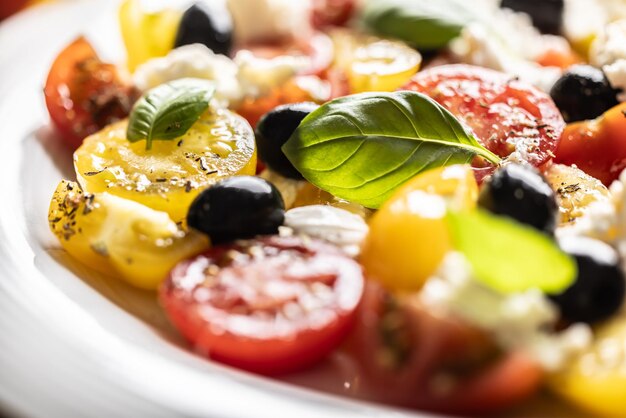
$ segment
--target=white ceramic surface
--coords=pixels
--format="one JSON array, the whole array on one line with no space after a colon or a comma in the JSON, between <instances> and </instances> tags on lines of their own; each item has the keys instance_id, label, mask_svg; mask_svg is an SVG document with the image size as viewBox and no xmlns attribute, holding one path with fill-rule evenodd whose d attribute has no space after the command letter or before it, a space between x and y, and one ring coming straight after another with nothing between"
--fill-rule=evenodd
<instances>
[{"instance_id":1,"label":"white ceramic surface","mask_svg":"<svg viewBox=\"0 0 626 418\"><path fill-rule=\"evenodd\" d=\"M68 0L31 9L0 24L0 411L35 417L149 417L170 416L239 417L346 417L359 416L426 417L430 415L397 410L324 393L315 389L352 395L358 390L358 375L336 356L323 365L307 373L290 377L283 382L262 378L225 367L200 358L190 352L169 325L151 293L139 291L93 272L65 255L48 229L46 215L50 197L60 178L73 178L70 153L61 146L49 126L43 102L42 88L50 63L58 51L79 33L87 33L106 59L120 60L119 36L115 27L115 0ZM574 416L550 399L517 410L514 416Z\"/></svg>"}]
</instances>

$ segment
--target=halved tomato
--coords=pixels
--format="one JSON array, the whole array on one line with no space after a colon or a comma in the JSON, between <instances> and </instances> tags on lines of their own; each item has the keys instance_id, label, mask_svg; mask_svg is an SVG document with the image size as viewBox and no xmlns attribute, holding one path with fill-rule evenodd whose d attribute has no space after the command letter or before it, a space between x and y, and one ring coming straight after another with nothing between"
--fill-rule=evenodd
<instances>
[{"instance_id":1,"label":"halved tomato","mask_svg":"<svg viewBox=\"0 0 626 418\"><path fill-rule=\"evenodd\" d=\"M541 167L552 159L565 124L562 116L550 97L532 86L503 73L479 67L458 64L435 67L418 73L401 89L417 91L428 95L448 109L472 130L481 144L501 157L506 157L515 151L519 151L519 156L534 166Z\"/></svg>"},{"instance_id":2,"label":"halved tomato","mask_svg":"<svg viewBox=\"0 0 626 418\"><path fill-rule=\"evenodd\" d=\"M52 121L68 144L74 149L81 145L83 138L98 131L107 125L127 116L139 93L129 84L124 81L114 65L102 62L89 42L81 36L64 49L56 58L50 70L44 90L47 108Z\"/></svg>"},{"instance_id":3,"label":"halved tomato","mask_svg":"<svg viewBox=\"0 0 626 418\"><path fill-rule=\"evenodd\" d=\"M312 23L315 28L325 28L329 26L344 26L353 17L356 11L356 0L312 0L311 11L311 17Z\"/></svg>"},{"instance_id":4,"label":"halved tomato","mask_svg":"<svg viewBox=\"0 0 626 418\"><path fill-rule=\"evenodd\" d=\"M537 391L543 380L543 372L536 362L521 352L504 353L498 350L487 335L458 320L443 317L424 308L412 296L397 296L387 292L375 282L368 282L356 325L347 347L360 364L363 372L359 379L362 390L381 402L449 414L468 414L477 415L497 412L513 406L528 398Z\"/></svg>"},{"instance_id":5,"label":"halved tomato","mask_svg":"<svg viewBox=\"0 0 626 418\"><path fill-rule=\"evenodd\" d=\"M556 162L567 165L574 165L588 174L600 180L606 187L610 186L613 181L618 179L623 170L626 169L626 103L622 103L605 112L604 114L593 120L576 122L567 125L563 133L558 147L556 151Z\"/></svg>"},{"instance_id":6,"label":"halved tomato","mask_svg":"<svg viewBox=\"0 0 626 418\"><path fill-rule=\"evenodd\" d=\"M321 242L292 237L268 237L216 247L201 255L178 265L161 288L160 299L174 325L202 353L222 362L255 372L274 375L297 370L312 364L326 355L344 339L353 324L356 309L362 297L364 281L360 265L334 247Z\"/></svg>"},{"instance_id":7,"label":"halved tomato","mask_svg":"<svg viewBox=\"0 0 626 418\"><path fill-rule=\"evenodd\" d=\"M243 45L237 50L246 50L251 52L257 57L267 59L285 55L289 56L304 57L309 59L309 65L301 71L300 75L322 75L330 66L334 57L333 43L329 36L321 32L315 32L312 36L302 39L278 41L271 43L263 42L265 43Z\"/></svg>"}]
</instances>

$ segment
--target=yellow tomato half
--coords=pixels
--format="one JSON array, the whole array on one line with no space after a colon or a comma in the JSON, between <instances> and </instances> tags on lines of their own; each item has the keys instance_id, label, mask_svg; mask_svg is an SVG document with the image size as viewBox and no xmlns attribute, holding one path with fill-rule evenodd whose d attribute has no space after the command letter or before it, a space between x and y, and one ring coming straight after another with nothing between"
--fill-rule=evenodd
<instances>
[{"instance_id":1,"label":"yellow tomato half","mask_svg":"<svg viewBox=\"0 0 626 418\"><path fill-rule=\"evenodd\" d=\"M571 402L595 414L617 418L626 417L626 317L620 316L598 328L593 345L585 352L569 364L567 368L550 379L549 385L551 389Z\"/></svg>"},{"instance_id":2,"label":"yellow tomato half","mask_svg":"<svg viewBox=\"0 0 626 418\"><path fill-rule=\"evenodd\" d=\"M77 178L84 191L90 193L100 193L104 192L137 202L159 211L167 212L176 223L184 220L190 204L200 191L221 179L235 175L254 175L256 170L256 153L254 135L250 125L241 117L227 110L208 110L182 137L169 141L154 141L151 149L147 151L145 141L131 143L126 138L127 121L112 125L84 140L83 145L74 153L74 164Z\"/></svg>"},{"instance_id":3,"label":"yellow tomato half","mask_svg":"<svg viewBox=\"0 0 626 418\"><path fill-rule=\"evenodd\" d=\"M406 84L419 69L422 61L421 55L416 51L401 41L386 39L365 35L361 35L346 31L336 31L333 35L336 52L336 65L346 73L351 94L355 93L379 91L394 91Z\"/></svg>"},{"instance_id":4,"label":"yellow tomato half","mask_svg":"<svg viewBox=\"0 0 626 418\"><path fill-rule=\"evenodd\" d=\"M92 268L105 274L123 279L140 288L155 289L177 263L209 247L208 239L203 235L194 231L184 232L163 212L159 212L137 203L105 193L97 194L84 194L77 183L62 181L58 186L51 201L48 218L51 230L58 238L62 246L71 256Z\"/></svg>"},{"instance_id":5,"label":"yellow tomato half","mask_svg":"<svg viewBox=\"0 0 626 418\"><path fill-rule=\"evenodd\" d=\"M131 73L141 64L152 58L164 56L174 47L176 35L183 13L179 10L168 8L153 12L147 11L143 9L141 0L127 0L122 3L119 13L121 33L127 50L127 65Z\"/></svg>"},{"instance_id":6,"label":"yellow tomato half","mask_svg":"<svg viewBox=\"0 0 626 418\"><path fill-rule=\"evenodd\" d=\"M474 207L477 197L478 189L471 166L449 166L428 171L415 177L395 193L372 217L369 225L370 230L362 249L361 260L368 276L379 281L388 288L399 290L417 290L437 269L446 253L453 248L446 221L446 213L449 208L460 210Z\"/></svg>"}]
</instances>

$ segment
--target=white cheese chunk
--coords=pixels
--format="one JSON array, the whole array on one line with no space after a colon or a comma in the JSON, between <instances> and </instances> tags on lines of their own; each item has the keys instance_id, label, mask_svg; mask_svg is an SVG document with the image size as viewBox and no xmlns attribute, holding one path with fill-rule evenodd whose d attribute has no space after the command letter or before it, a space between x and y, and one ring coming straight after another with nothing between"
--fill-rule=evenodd
<instances>
[{"instance_id":1,"label":"white cheese chunk","mask_svg":"<svg viewBox=\"0 0 626 418\"><path fill-rule=\"evenodd\" d=\"M281 85L310 64L309 57L280 56L270 59L258 58L248 51L240 51L234 60L220 54L216 54L204 45L194 44L180 47L173 50L165 57L152 59L137 68L133 76L134 84L142 91L146 91L163 83L182 78L188 77L206 79L215 81L216 87L216 99L226 106L237 103L247 97L259 97L267 94L273 89Z\"/></svg>"},{"instance_id":2,"label":"white cheese chunk","mask_svg":"<svg viewBox=\"0 0 626 418\"><path fill-rule=\"evenodd\" d=\"M309 5L309 0L228 0L227 5L233 17L234 25L234 33L236 42L240 44L256 43L286 39L306 38L311 32Z\"/></svg>"},{"instance_id":3,"label":"white cheese chunk","mask_svg":"<svg viewBox=\"0 0 626 418\"><path fill-rule=\"evenodd\" d=\"M462 62L470 64L489 68L516 76L525 81L545 91L551 88L562 73L561 69L554 67L543 67L515 52L514 48L491 30L476 22L464 28L460 38L452 44L452 50Z\"/></svg>"},{"instance_id":4,"label":"white cheese chunk","mask_svg":"<svg viewBox=\"0 0 626 418\"><path fill-rule=\"evenodd\" d=\"M368 227L365 221L359 216L342 209L326 205L313 205L295 208L286 212L284 225L292 229L295 234L301 234L324 240L343 248L350 255L355 256L359 253L359 249L368 232Z\"/></svg>"},{"instance_id":5,"label":"white cheese chunk","mask_svg":"<svg viewBox=\"0 0 626 418\"><path fill-rule=\"evenodd\" d=\"M419 296L421 302L428 308L446 315L452 315L490 333L501 347L508 350L523 349L531 355L547 370L554 371L562 368L571 357L585 349L591 343L592 335L590 328L584 324L576 324L558 333L550 331L556 323L559 316L557 307L550 302L541 291L534 289L519 293L509 294L501 294L477 282L472 275L471 268L462 254L450 253L445 258L438 272L428 280Z\"/></svg>"},{"instance_id":6,"label":"white cheese chunk","mask_svg":"<svg viewBox=\"0 0 626 418\"><path fill-rule=\"evenodd\" d=\"M165 57L152 59L137 68L133 76L134 83L141 91L145 91L164 83L186 77L214 80L216 84L216 98L231 101L236 101L241 99L243 95L237 78L238 68L236 64L226 56L216 54L204 45L194 44L180 47L173 50Z\"/></svg>"}]
</instances>

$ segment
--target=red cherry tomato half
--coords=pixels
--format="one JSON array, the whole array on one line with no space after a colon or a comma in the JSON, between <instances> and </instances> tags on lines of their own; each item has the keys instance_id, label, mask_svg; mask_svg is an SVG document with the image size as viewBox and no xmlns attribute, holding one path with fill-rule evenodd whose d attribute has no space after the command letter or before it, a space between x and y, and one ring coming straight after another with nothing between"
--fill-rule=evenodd
<instances>
[{"instance_id":1,"label":"red cherry tomato half","mask_svg":"<svg viewBox=\"0 0 626 418\"><path fill-rule=\"evenodd\" d=\"M525 160L535 166L541 166L552 159L565 124L559 111L549 96L535 88L505 74L492 70L466 65L447 65L428 69L419 73L402 89L425 93L448 109L471 129L481 144L501 157L506 157L517 149Z\"/></svg>"},{"instance_id":2,"label":"red cherry tomato half","mask_svg":"<svg viewBox=\"0 0 626 418\"><path fill-rule=\"evenodd\" d=\"M355 0L312 0L311 20L314 27L319 29L328 27L329 26L343 26L352 18L356 10Z\"/></svg>"},{"instance_id":3,"label":"red cherry tomato half","mask_svg":"<svg viewBox=\"0 0 626 418\"><path fill-rule=\"evenodd\" d=\"M321 359L339 344L350 330L363 291L364 281L360 265L329 244L292 237L267 237L213 248L205 253L178 265L161 288L160 299L174 325L201 352L219 361L251 371L274 375L298 370Z\"/></svg>"},{"instance_id":4,"label":"red cherry tomato half","mask_svg":"<svg viewBox=\"0 0 626 418\"><path fill-rule=\"evenodd\" d=\"M329 36L321 32L314 32L312 35L302 39L288 40L281 42L266 43L243 45L237 50L248 50L258 57L268 59L285 55L309 57L309 66L301 71L299 75L316 75L321 76L330 66L334 58L334 46L332 41Z\"/></svg>"},{"instance_id":5,"label":"red cherry tomato half","mask_svg":"<svg viewBox=\"0 0 626 418\"><path fill-rule=\"evenodd\" d=\"M87 40L81 37L65 48L57 57L50 70L44 90L47 108L52 121L63 137L72 148L77 148L85 137L98 131L107 125L125 117L129 114L137 94L134 88L122 81L115 65L103 63Z\"/></svg>"},{"instance_id":6,"label":"red cherry tomato half","mask_svg":"<svg viewBox=\"0 0 626 418\"><path fill-rule=\"evenodd\" d=\"M557 149L555 162L570 165L575 165L588 174L600 180L607 186L620 177L620 173L626 168L626 102L612 108L596 119L568 124L564 131Z\"/></svg>"},{"instance_id":7,"label":"red cherry tomato half","mask_svg":"<svg viewBox=\"0 0 626 418\"><path fill-rule=\"evenodd\" d=\"M543 372L536 362L520 352L500 353L487 336L479 331L461 322L433 314L423 308L414 300L392 296L376 283L368 282L362 303L358 311L357 324L347 346L362 366L363 372L359 383L380 402L450 414L484 414L497 412L518 404L533 395L539 388L543 379Z\"/></svg>"}]
</instances>

